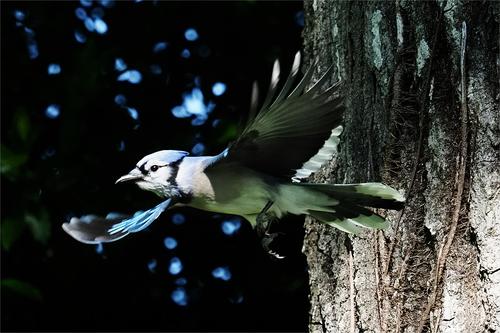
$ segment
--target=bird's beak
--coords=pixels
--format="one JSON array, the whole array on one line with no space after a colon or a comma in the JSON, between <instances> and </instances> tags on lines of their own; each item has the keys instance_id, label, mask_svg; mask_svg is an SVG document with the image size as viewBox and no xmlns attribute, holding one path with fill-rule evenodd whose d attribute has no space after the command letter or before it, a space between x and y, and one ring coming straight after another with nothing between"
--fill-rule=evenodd
<instances>
[{"instance_id":1,"label":"bird's beak","mask_svg":"<svg viewBox=\"0 0 500 333\"><path fill-rule=\"evenodd\" d=\"M124 182L132 181L141 179L143 175L142 174L137 168L135 168L127 174L119 178L115 183L116 184Z\"/></svg>"}]
</instances>

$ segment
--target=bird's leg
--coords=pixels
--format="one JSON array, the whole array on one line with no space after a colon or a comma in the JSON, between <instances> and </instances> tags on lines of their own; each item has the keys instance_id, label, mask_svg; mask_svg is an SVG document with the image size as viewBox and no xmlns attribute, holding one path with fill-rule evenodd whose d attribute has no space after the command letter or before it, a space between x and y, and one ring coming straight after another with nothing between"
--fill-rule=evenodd
<instances>
[{"instance_id":1,"label":"bird's leg","mask_svg":"<svg viewBox=\"0 0 500 333\"><path fill-rule=\"evenodd\" d=\"M264 249L268 254L274 258L279 259L285 258L274 251L269 247L273 241L280 233L269 233L272 224L276 217L272 214L267 214L268 210L270 209L273 204L273 201L268 201L266 205L258 215L256 219L256 230L258 235L261 239L261 243Z\"/></svg>"},{"instance_id":2,"label":"bird's leg","mask_svg":"<svg viewBox=\"0 0 500 333\"><path fill-rule=\"evenodd\" d=\"M257 215L256 220L256 224L255 228L259 238L263 238L268 232L270 228L270 226L273 220L273 216L267 213L273 204L273 201L269 200L264 207L261 212Z\"/></svg>"}]
</instances>

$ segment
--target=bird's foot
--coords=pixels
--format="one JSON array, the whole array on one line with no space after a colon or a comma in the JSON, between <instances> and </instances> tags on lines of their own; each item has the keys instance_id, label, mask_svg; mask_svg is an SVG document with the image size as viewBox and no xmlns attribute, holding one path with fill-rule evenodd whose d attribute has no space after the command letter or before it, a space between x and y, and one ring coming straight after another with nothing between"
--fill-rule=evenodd
<instances>
[{"instance_id":1,"label":"bird's foot","mask_svg":"<svg viewBox=\"0 0 500 333\"><path fill-rule=\"evenodd\" d=\"M255 229L259 238L261 239L261 243L263 248L269 256L270 255L273 259L282 259L286 257L279 254L279 253L271 249L271 245L278 236L284 234L279 232L273 233L269 232L273 223L276 218L273 214L268 213L268 211L273 204L272 200L268 202L261 212L257 215Z\"/></svg>"},{"instance_id":2,"label":"bird's foot","mask_svg":"<svg viewBox=\"0 0 500 333\"><path fill-rule=\"evenodd\" d=\"M285 256L281 255L277 252L272 249L271 250L271 245L276 238L281 235L285 234L281 232L277 232L275 233L267 233L262 237L261 242L263 248L269 256L270 256L274 259L276 259L280 260L285 258Z\"/></svg>"}]
</instances>

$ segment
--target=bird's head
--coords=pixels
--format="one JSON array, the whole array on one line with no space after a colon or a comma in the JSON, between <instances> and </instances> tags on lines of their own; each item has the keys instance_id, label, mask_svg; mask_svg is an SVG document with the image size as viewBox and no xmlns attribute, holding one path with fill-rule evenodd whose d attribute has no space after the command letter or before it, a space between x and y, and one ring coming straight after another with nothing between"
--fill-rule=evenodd
<instances>
[{"instance_id":1,"label":"bird's head","mask_svg":"<svg viewBox=\"0 0 500 333\"><path fill-rule=\"evenodd\" d=\"M143 157L136 165L136 167L127 174L119 178L115 183L130 182L135 182L141 189L153 192L162 197L174 197L180 195L175 179L177 175L178 168L183 159L188 153L184 151L168 150L162 150Z\"/></svg>"}]
</instances>

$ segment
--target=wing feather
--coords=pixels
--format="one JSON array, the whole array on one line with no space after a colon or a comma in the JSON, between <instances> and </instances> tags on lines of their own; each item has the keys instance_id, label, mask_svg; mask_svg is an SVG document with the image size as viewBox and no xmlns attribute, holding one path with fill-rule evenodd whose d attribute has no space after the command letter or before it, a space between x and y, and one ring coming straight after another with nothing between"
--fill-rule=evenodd
<instances>
[{"instance_id":1,"label":"wing feather","mask_svg":"<svg viewBox=\"0 0 500 333\"><path fill-rule=\"evenodd\" d=\"M339 93L341 87L338 83L331 86L323 92L322 89L330 80L333 68L331 66L313 85L311 81L314 71L312 67L307 70L296 86L301 58L299 52L295 57L289 76L276 96L280 73L279 61L275 61L269 91L261 108L255 117L251 116L246 126L236 141L229 146L224 158L214 164L229 162L237 162L255 170L278 177L291 177L296 170L300 169L303 164L320 152L321 157L314 159L311 163L324 162L328 160L326 153L334 153L332 149L322 149L329 141L332 134L332 130L340 125L344 111L343 100ZM257 94L254 89L252 96L252 106L251 111L255 109Z\"/></svg>"}]
</instances>

